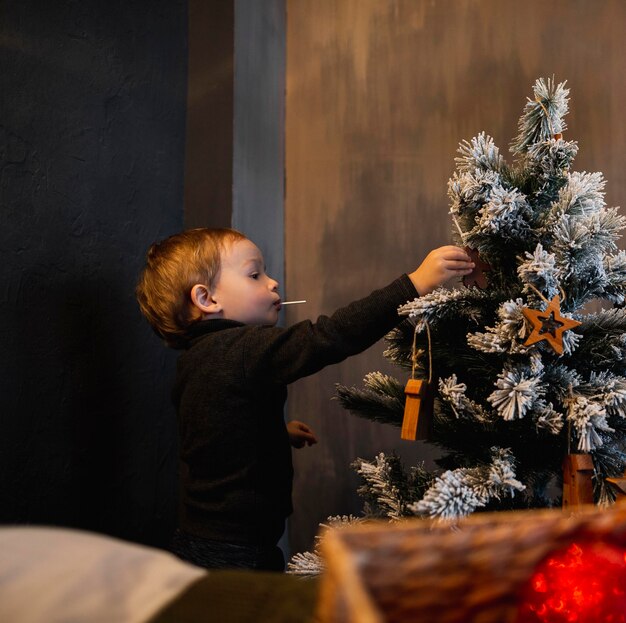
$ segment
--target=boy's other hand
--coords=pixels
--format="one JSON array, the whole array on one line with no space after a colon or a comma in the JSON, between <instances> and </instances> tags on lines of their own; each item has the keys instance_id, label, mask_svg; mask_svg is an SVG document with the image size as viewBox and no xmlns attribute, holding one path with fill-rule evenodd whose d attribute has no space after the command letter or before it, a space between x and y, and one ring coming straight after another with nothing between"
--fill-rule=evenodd
<instances>
[{"instance_id":1,"label":"boy's other hand","mask_svg":"<svg viewBox=\"0 0 626 623\"><path fill-rule=\"evenodd\" d=\"M305 444L309 446L316 444L318 440L311 428L307 425L299 421L294 420L287 423L287 429L291 445L298 449L304 447Z\"/></svg>"},{"instance_id":2,"label":"boy's other hand","mask_svg":"<svg viewBox=\"0 0 626 623\"><path fill-rule=\"evenodd\" d=\"M474 268L474 264L464 250L455 246L449 245L432 250L417 269L409 276L420 296L430 293L453 277L461 277L471 273Z\"/></svg>"}]
</instances>

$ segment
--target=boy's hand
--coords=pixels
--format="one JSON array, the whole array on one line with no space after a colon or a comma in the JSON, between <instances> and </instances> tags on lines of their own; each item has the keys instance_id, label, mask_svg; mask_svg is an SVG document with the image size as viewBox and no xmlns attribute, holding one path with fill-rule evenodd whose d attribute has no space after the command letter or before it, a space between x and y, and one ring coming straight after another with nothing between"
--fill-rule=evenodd
<instances>
[{"instance_id":1,"label":"boy's hand","mask_svg":"<svg viewBox=\"0 0 626 623\"><path fill-rule=\"evenodd\" d=\"M294 420L287 423L287 429L291 445L295 448L302 448L305 444L309 446L317 443L317 439L313 431L305 424L299 421Z\"/></svg>"},{"instance_id":2,"label":"boy's hand","mask_svg":"<svg viewBox=\"0 0 626 623\"><path fill-rule=\"evenodd\" d=\"M438 248L430 252L419 267L409 276L420 296L430 293L436 288L442 285L452 277L460 277L471 273L474 268L474 264L464 250L455 246L450 245Z\"/></svg>"}]
</instances>

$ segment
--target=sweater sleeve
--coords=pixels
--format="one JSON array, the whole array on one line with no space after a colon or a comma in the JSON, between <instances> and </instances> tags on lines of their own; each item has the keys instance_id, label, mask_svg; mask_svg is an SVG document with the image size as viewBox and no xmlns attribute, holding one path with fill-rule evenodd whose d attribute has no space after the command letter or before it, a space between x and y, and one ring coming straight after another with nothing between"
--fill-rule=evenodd
<instances>
[{"instance_id":1,"label":"sweater sleeve","mask_svg":"<svg viewBox=\"0 0 626 623\"><path fill-rule=\"evenodd\" d=\"M376 290L366 297L339 309L330 316L320 316L316 322L304 321L287 328L267 327L253 327L247 333L244 349L244 375L247 380L268 381L275 384L287 384L316 372L328 365L340 362L350 356L362 352L382 337L399 323L398 307L418 295L408 276L404 275L384 288Z\"/></svg>"}]
</instances>

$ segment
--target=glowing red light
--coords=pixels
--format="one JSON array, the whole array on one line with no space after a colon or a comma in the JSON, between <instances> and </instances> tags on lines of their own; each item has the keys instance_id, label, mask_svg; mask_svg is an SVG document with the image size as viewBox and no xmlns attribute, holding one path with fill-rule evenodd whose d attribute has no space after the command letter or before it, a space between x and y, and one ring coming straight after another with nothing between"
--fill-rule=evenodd
<instances>
[{"instance_id":1,"label":"glowing red light","mask_svg":"<svg viewBox=\"0 0 626 623\"><path fill-rule=\"evenodd\" d=\"M533 589L537 592L547 592L547 584L543 573L536 573L533 579Z\"/></svg>"},{"instance_id":2,"label":"glowing red light","mask_svg":"<svg viewBox=\"0 0 626 623\"><path fill-rule=\"evenodd\" d=\"M578 542L552 554L539 565L523 593L517 623L626 623L626 550L605 542Z\"/></svg>"}]
</instances>

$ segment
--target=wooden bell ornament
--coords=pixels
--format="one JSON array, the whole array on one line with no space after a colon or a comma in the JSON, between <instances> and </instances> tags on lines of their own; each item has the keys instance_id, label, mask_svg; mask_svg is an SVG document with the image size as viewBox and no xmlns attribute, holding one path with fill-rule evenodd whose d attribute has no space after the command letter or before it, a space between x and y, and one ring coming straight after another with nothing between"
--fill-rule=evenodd
<instances>
[{"instance_id":1,"label":"wooden bell ornament","mask_svg":"<svg viewBox=\"0 0 626 623\"><path fill-rule=\"evenodd\" d=\"M563 485L562 506L563 510L575 511L579 510L582 506L594 503L592 478L594 471L593 460L591 454L569 454L564 458L563 469Z\"/></svg>"},{"instance_id":2,"label":"wooden bell ornament","mask_svg":"<svg viewBox=\"0 0 626 623\"><path fill-rule=\"evenodd\" d=\"M416 326L412 348L412 377L408 380L405 390L406 399L400 439L409 440L424 440L429 438L429 434L432 423L433 400L434 396L431 390L432 365L430 335L428 325L426 325L428 338L429 354L429 379L414 379L415 370L417 361L416 344L417 324Z\"/></svg>"},{"instance_id":3,"label":"wooden bell ornament","mask_svg":"<svg viewBox=\"0 0 626 623\"><path fill-rule=\"evenodd\" d=\"M427 407L429 384L427 380L423 379L409 379L405 388L406 401L401 432L401 438L407 440L423 440L428 438L431 417L427 413Z\"/></svg>"}]
</instances>

